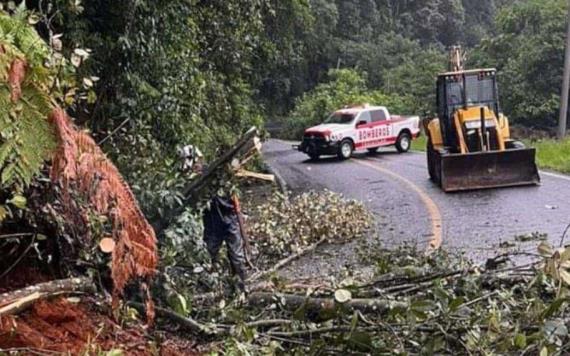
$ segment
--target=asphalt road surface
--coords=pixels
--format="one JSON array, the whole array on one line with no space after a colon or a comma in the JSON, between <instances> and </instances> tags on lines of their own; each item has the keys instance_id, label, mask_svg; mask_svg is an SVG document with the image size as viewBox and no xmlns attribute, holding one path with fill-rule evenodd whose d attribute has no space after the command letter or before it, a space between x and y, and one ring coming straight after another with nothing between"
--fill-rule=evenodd
<instances>
[{"instance_id":1,"label":"asphalt road surface","mask_svg":"<svg viewBox=\"0 0 570 356\"><path fill-rule=\"evenodd\" d=\"M364 202L377 218L379 229L379 237L385 246L394 246L405 243L412 243L427 249L441 246L451 251L464 253L470 258L481 260L506 252L518 251L522 257L527 253L535 253L539 240L531 237L537 233L546 234L551 243L557 246L565 229L570 222L570 177L541 171L542 185L536 186L518 187L445 194L428 179L425 154L413 152L399 155L394 148L387 148L377 154L355 153L353 160L341 161L335 158L325 158L315 162L309 161L307 156L292 149L291 143L272 139L264 145L264 159L284 181L293 192L327 189ZM570 235L565 242L570 243Z\"/></svg>"}]
</instances>

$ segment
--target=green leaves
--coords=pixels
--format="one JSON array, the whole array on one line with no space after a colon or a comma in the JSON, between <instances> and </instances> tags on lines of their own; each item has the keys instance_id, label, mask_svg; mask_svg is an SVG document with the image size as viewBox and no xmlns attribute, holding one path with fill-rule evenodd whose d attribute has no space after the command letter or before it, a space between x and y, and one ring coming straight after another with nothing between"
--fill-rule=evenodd
<instances>
[{"instance_id":1,"label":"green leaves","mask_svg":"<svg viewBox=\"0 0 570 356\"><path fill-rule=\"evenodd\" d=\"M527 344L527 339L525 334L522 334L520 333L516 335L514 341L514 346L520 350L522 350L526 348Z\"/></svg>"},{"instance_id":2,"label":"green leaves","mask_svg":"<svg viewBox=\"0 0 570 356\"><path fill-rule=\"evenodd\" d=\"M363 235L369 227L371 222L371 216L364 206L358 202L344 199L339 195L328 191L319 193L313 192L302 194L289 200L278 195L264 204L256 207L254 217L248 224L252 241L256 245L257 249L262 250L267 257L282 258L318 241L325 238L332 243L340 243Z\"/></svg>"},{"instance_id":3,"label":"green leaves","mask_svg":"<svg viewBox=\"0 0 570 356\"><path fill-rule=\"evenodd\" d=\"M550 318L560 311L561 307L568 301L566 298L558 298L549 304L548 306L541 315L541 317L544 321L544 319L549 319Z\"/></svg>"},{"instance_id":4,"label":"green leaves","mask_svg":"<svg viewBox=\"0 0 570 356\"><path fill-rule=\"evenodd\" d=\"M517 2L499 11L496 19L497 33L482 40L481 53L477 54L479 64L498 67L500 91L504 110L514 123L543 128L554 126L558 117L561 69L563 65L563 60L567 2L560 0L539 1L534 0Z\"/></svg>"},{"instance_id":5,"label":"green leaves","mask_svg":"<svg viewBox=\"0 0 570 356\"><path fill-rule=\"evenodd\" d=\"M25 197L20 195L15 195L12 199L8 200L7 203L11 204L17 208L19 209L23 209L26 207L27 201Z\"/></svg>"},{"instance_id":6,"label":"green leaves","mask_svg":"<svg viewBox=\"0 0 570 356\"><path fill-rule=\"evenodd\" d=\"M190 310L186 298L182 295L177 293L173 293L169 299L169 303L171 308L176 312L181 315L186 316L189 314Z\"/></svg>"},{"instance_id":7,"label":"green leaves","mask_svg":"<svg viewBox=\"0 0 570 356\"><path fill-rule=\"evenodd\" d=\"M31 182L55 148L55 139L52 127L48 122L48 116L53 108L46 88L51 86L55 76L51 69L45 67L44 63L49 61L51 57L44 42L25 20L0 13L0 42L5 52L0 58L0 144L0 186L4 188L15 187L21 190ZM15 82L21 92L16 101L12 94L15 90ZM21 69L15 66L16 62L24 63ZM15 204L23 205L16 201Z\"/></svg>"}]
</instances>

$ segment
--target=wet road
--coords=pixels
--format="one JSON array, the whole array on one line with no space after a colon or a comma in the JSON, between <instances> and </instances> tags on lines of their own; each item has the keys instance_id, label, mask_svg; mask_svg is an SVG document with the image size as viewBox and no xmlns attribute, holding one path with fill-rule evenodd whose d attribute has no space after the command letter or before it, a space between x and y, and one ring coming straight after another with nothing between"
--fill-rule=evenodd
<instances>
[{"instance_id":1,"label":"wet road","mask_svg":"<svg viewBox=\"0 0 570 356\"><path fill-rule=\"evenodd\" d=\"M379 224L382 243L389 246L410 242L427 248L429 244L438 245L455 252L464 252L469 257L480 261L504 252L518 251L534 253L539 242L533 239L529 240L516 236L543 233L555 245L559 244L563 232L570 221L570 177L541 171L542 185L445 194L428 179L424 153L397 154L392 147L373 155L358 152L351 161L340 161L335 158L326 158L316 162L310 162L305 155L292 150L290 143L271 139L264 147L264 156L269 165L282 177L292 191L328 189L343 194L347 197L363 201L375 215ZM570 244L570 236L566 242Z\"/></svg>"}]
</instances>

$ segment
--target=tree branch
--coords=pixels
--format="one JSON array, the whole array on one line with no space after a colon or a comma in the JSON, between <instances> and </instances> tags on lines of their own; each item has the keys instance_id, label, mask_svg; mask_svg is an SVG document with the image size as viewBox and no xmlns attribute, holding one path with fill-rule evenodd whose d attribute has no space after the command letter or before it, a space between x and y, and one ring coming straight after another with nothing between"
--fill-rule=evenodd
<instances>
[{"instance_id":1,"label":"tree branch","mask_svg":"<svg viewBox=\"0 0 570 356\"><path fill-rule=\"evenodd\" d=\"M30 286L22 289L9 292L0 295L0 316L4 316L14 314L24 310L39 300L53 297L57 295L80 292L95 292L95 286L90 278L71 278L69 279L57 280Z\"/></svg>"},{"instance_id":2,"label":"tree branch","mask_svg":"<svg viewBox=\"0 0 570 356\"><path fill-rule=\"evenodd\" d=\"M188 328L188 329L201 334L210 335L214 335L222 333L225 333L225 331L217 328L217 326L209 327L196 321L190 317L186 317L173 311L163 308L159 307L155 307L156 314L157 316L171 320L184 327ZM140 311L145 311L145 306L141 303L134 302L130 301L126 304Z\"/></svg>"},{"instance_id":3,"label":"tree branch","mask_svg":"<svg viewBox=\"0 0 570 356\"><path fill-rule=\"evenodd\" d=\"M319 312L323 310L331 310L341 306L353 310L358 310L364 312L383 314L396 307L405 308L409 305L407 303L384 299L353 299L343 304L339 304L332 298L309 297L291 294L281 294L262 292L257 292L249 295L247 300L251 305L262 306L273 304L275 299L284 301L283 307L288 310L295 310L303 306L307 308L307 311L314 311Z\"/></svg>"},{"instance_id":4,"label":"tree branch","mask_svg":"<svg viewBox=\"0 0 570 356\"><path fill-rule=\"evenodd\" d=\"M321 238L320 240L306 248L276 263L273 267L268 270L261 272L259 272L251 276L248 280L249 283L254 282L262 278L275 272L297 259L313 251L327 240L326 238Z\"/></svg>"}]
</instances>

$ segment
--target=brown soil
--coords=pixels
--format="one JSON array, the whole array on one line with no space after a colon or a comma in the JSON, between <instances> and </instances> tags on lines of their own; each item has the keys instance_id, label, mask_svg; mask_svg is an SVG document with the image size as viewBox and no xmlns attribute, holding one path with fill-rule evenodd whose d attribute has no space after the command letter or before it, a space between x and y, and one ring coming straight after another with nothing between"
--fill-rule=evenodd
<instances>
[{"instance_id":1,"label":"brown soil","mask_svg":"<svg viewBox=\"0 0 570 356\"><path fill-rule=\"evenodd\" d=\"M173 336L163 334L160 338L165 342L160 343L141 326L120 326L109 317L94 307L98 301L92 298L82 298L79 303L71 303L65 298L60 298L49 301L39 301L29 310L16 316L12 316L0 318L0 349L23 349L48 352L46 351L74 354L84 353L89 354L116 349L121 350L127 355L191 355L196 354L195 346L189 342L180 340Z\"/></svg>"},{"instance_id":2,"label":"brown soil","mask_svg":"<svg viewBox=\"0 0 570 356\"><path fill-rule=\"evenodd\" d=\"M3 293L18 289L21 289L31 285L37 284L48 281L56 278L51 278L40 272L33 266L33 262L28 264L23 262L18 265L6 276L0 280L0 293ZM0 257L4 252L0 251Z\"/></svg>"}]
</instances>

